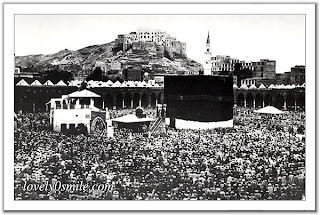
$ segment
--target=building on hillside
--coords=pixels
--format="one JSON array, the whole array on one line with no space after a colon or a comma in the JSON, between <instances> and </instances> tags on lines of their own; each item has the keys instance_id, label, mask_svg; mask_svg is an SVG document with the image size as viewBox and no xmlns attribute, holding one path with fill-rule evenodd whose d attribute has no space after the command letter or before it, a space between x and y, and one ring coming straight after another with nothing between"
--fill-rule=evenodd
<instances>
[{"instance_id":1,"label":"building on hillside","mask_svg":"<svg viewBox=\"0 0 320 215\"><path fill-rule=\"evenodd\" d=\"M117 61L113 61L109 64L110 72L112 73L116 73L120 71L121 71L121 63Z\"/></svg>"},{"instance_id":2,"label":"building on hillside","mask_svg":"<svg viewBox=\"0 0 320 215\"><path fill-rule=\"evenodd\" d=\"M258 62L252 62L253 70L253 76L258 78L267 79L275 79L276 77L276 61L274 60L264 59L260 59L260 61Z\"/></svg>"},{"instance_id":3,"label":"building on hillside","mask_svg":"<svg viewBox=\"0 0 320 215\"><path fill-rule=\"evenodd\" d=\"M290 78L291 84L296 84L297 86L297 84L301 85L301 84L305 83L305 66L301 65L297 65L293 67L292 66L291 71Z\"/></svg>"},{"instance_id":4,"label":"building on hillside","mask_svg":"<svg viewBox=\"0 0 320 215\"><path fill-rule=\"evenodd\" d=\"M146 29L139 29L135 32L132 32L128 34L119 34L116 40L116 45L122 48L123 52L131 48L132 48L133 52L147 52L156 55L163 55L165 50L171 58L177 57L186 57L186 43L176 40L176 38L171 36L165 32L160 30Z\"/></svg>"},{"instance_id":5,"label":"building on hillside","mask_svg":"<svg viewBox=\"0 0 320 215\"><path fill-rule=\"evenodd\" d=\"M144 77L144 73L141 66L136 66L128 65L123 71L123 78L128 81L142 81Z\"/></svg>"},{"instance_id":6,"label":"building on hillside","mask_svg":"<svg viewBox=\"0 0 320 215\"><path fill-rule=\"evenodd\" d=\"M109 67L108 63L101 61L97 61L96 60L95 65L93 69L97 68L98 67L102 70L103 74L103 75L107 74L108 70L109 72L110 66Z\"/></svg>"},{"instance_id":7,"label":"building on hillside","mask_svg":"<svg viewBox=\"0 0 320 215\"><path fill-rule=\"evenodd\" d=\"M99 66L103 73L103 75L114 74L118 74L121 70L121 63L117 61L113 61L109 63L107 62L100 61L96 61L93 70Z\"/></svg>"}]
</instances>

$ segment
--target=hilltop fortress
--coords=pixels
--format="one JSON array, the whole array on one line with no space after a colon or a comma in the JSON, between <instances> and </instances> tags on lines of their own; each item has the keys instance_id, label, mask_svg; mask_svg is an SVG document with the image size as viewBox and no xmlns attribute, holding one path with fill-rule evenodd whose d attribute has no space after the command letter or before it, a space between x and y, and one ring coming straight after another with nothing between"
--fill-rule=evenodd
<instances>
[{"instance_id":1,"label":"hilltop fortress","mask_svg":"<svg viewBox=\"0 0 320 215\"><path fill-rule=\"evenodd\" d=\"M158 56L159 57L168 56L173 59L176 58L186 58L186 43L178 41L175 37L171 37L168 33L160 30L148 29L138 29L137 31L126 34L119 34L115 41L117 46L123 51L127 51L131 48L133 53L146 52L152 55Z\"/></svg>"}]
</instances>

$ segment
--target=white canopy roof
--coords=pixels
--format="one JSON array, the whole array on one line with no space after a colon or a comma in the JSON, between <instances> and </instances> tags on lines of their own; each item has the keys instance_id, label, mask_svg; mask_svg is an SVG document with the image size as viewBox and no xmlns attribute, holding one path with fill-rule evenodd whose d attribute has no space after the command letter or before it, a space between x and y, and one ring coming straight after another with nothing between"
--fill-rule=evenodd
<instances>
[{"instance_id":1,"label":"white canopy roof","mask_svg":"<svg viewBox=\"0 0 320 215\"><path fill-rule=\"evenodd\" d=\"M112 86L113 84L114 83L110 80L109 80L105 83L109 86Z\"/></svg>"},{"instance_id":2,"label":"white canopy roof","mask_svg":"<svg viewBox=\"0 0 320 215\"><path fill-rule=\"evenodd\" d=\"M121 87L127 87L128 86L127 82L124 81L120 86Z\"/></svg>"},{"instance_id":3,"label":"white canopy roof","mask_svg":"<svg viewBox=\"0 0 320 215\"><path fill-rule=\"evenodd\" d=\"M149 87L149 88L153 86L149 83L146 83L145 87Z\"/></svg>"},{"instance_id":4,"label":"white canopy roof","mask_svg":"<svg viewBox=\"0 0 320 215\"><path fill-rule=\"evenodd\" d=\"M128 81L127 84L128 87L135 87L135 85L133 81Z\"/></svg>"},{"instance_id":5,"label":"white canopy roof","mask_svg":"<svg viewBox=\"0 0 320 215\"><path fill-rule=\"evenodd\" d=\"M142 82L138 82L137 85L137 87L143 87L144 86Z\"/></svg>"},{"instance_id":6,"label":"white canopy roof","mask_svg":"<svg viewBox=\"0 0 320 215\"><path fill-rule=\"evenodd\" d=\"M29 84L23 79L22 79L15 85L20 86L29 86Z\"/></svg>"},{"instance_id":7,"label":"white canopy roof","mask_svg":"<svg viewBox=\"0 0 320 215\"><path fill-rule=\"evenodd\" d=\"M238 89L238 86L235 84L233 84L233 88L236 89Z\"/></svg>"},{"instance_id":8,"label":"white canopy roof","mask_svg":"<svg viewBox=\"0 0 320 215\"><path fill-rule=\"evenodd\" d=\"M242 84L240 87L240 89L248 89L247 85L246 84Z\"/></svg>"},{"instance_id":9,"label":"white canopy roof","mask_svg":"<svg viewBox=\"0 0 320 215\"><path fill-rule=\"evenodd\" d=\"M144 81L142 81L143 86L146 86L148 84Z\"/></svg>"},{"instance_id":10,"label":"white canopy roof","mask_svg":"<svg viewBox=\"0 0 320 215\"><path fill-rule=\"evenodd\" d=\"M90 98L94 98L101 97L101 96L95 93L85 89L84 90L78 91L76 91L68 95L69 98L83 98L85 97Z\"/></svg>"},{"instance_id":11,"label":"white canopy roof","mask_svg":"<svg viewBox=\"0 0 320 215\"><path fill-rule=\"evenodd\" d=\"M139 122L143 122L154 121L154 119L146 117L147 118L139 118L134 114L129 114L124 116L123 116L113 119L112 120L112 121L117 122L128 123Z\"/></svg>"},{"instance_id":12,"label":"white canopy roof","mask_svg":"<svg viewBox=\"0 0 320 215\"><path fill-rule=\"evenodd\" d=\"M265 107L255 111L254 112L258 113L273 114L283 114L284 112L272 106L267 106Z\"/></svg>"},{"instance_id":13,"label":"white canopy roof","mask_svg":"<svg viewBox=\"0 0 320 215\"><path fill-rule=\"evenodd\" d=\"M253 84L248 88L251 89L256 89L257 87L256 88L255 84Z\"/></svg>"},{"instance_id":14,"label":"white canopy roof","mask_svg":"<svg viewBox=\"0 0 320 215\"><path fill-rule=\"evenodd\" d=\"M110 85L106 82L102 82L100 86L101 87L110 87L112 85Z\"/></svg>"},{"instance_id":15,"label":"white canopy roof","mask_svg":"<svg viewBox=\"0 0 320 215\"><path fill-rule=\"evenodd\" d=\"M56 84L54 85L56 86L68 86L61 80Z\"/></svg>"},{"instance_id":16,"label":"white canopy roof","mask_svg":"<svg viewBox=\"0 0 320 215\"><path fill-rule=\"evenodd\" d=\"M273 89L275 87L272 83L268 88L269 89Z\"/></svg>"},{"instance_id":17,"label":"white canopy roof","mask_svg":"<svg viewBox=\"0 0 320 215\"><path fill-rule=\"evenodd\" d=\"M77 80L73 80L69 82L69 86L80 86L82 82L83 81Z\"/></svg>"},{"instance_id":18,"label":"white canopy roof","mask_svg":"<svg viewBox=\"0 0 320 215\"><path fill-rule=\"evenodd\" d=\"M32 85L30 86L42 86L42 84L37 80L36 80L30 84Z\"/></svg>"},{"instance_id":19,"label":"white canopy roof","mask_svg":"<svg viewBox=\"0 0 320 215\"><path fill-rule=\"evenodd\" d=\"M266 89L266 88L264 84L261 84L259 87L259 89Z\"/></svg>"},{"instance_id":20,"label":"white canopy roof","mask_svg":"<svg viewBox=\"0 0 320 215\"><path fill-rule=\"evenodd\" d=\"M92 88L99 87L100 87L99 82L95 81L89 83L88 81L88 87Z\"/></svg>"},{"instance_id":21,"label":"white canopy roof","mask_svg":"<svg viewBox=\"0 0 320 215\"><path fill-rule=\"evenodd\" d=\"M54 84L49 80L48 80L42 85L47 86L54 86Z\"/></svg>"},{"instance_id":22,"label":"white canopy roof","mask_svg":"<svg viewBox=\"0 0 320 215\"><path fill-rule=\"evenodd\" d=\"M111 86L114 87L120 87L121 85L122 84L118 81L117 81Z\"/></svg>"}]
</instances>

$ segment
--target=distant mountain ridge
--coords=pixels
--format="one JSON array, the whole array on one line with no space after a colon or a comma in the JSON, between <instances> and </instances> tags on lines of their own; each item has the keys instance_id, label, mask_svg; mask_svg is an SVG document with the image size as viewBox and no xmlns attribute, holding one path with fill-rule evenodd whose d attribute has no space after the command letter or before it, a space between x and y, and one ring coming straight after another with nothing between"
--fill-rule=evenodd
<instances>
[{"instance_id":1,"label":"distant mountain ridge","mask_svg":"<svg viewBox=\"0 0 320 215\"><path fill-rule=\"evenodd\" d=\"M107 63L114 62L120 62L123 69L127 65L135 65L137 64L146 66L150 68L156 68L157 72L163 73L182 72L186 72L193 73L198 72L203 68L201 64L189 58L181 58L169 59L163 56L155 56L147 52L135 52L131 49L124 51L120 48L114 40L112 42L104 44L88 46L75 51L65 49L53 54L42 54L22 56L15 56L15 67L28 68L32 68L39 71L54 69L76 72L79 71L91 71L95 66L96 62L103 62Z\"/></svg>"}]
</instances>

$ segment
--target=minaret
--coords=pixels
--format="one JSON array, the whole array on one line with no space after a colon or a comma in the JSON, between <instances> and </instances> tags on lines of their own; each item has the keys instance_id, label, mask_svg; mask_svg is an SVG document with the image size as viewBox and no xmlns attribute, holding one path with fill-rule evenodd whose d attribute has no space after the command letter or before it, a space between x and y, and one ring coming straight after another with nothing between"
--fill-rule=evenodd
<instances>
[{"instance_id":1,"label":"minaret","mask_svg":"<svg viewBox=\"0 0 320 215\"><path fill-rule=\"evenodd\" d=\"M203 65L204 71L204 75L210 75L212 74L211 70L212 68L212 64L210 60L211 60L210 42L209 30L208 33L206 44L206 52L204 53L205 55L205 61Z\"/></svg>"},{"instance_id":2,"label":"minaret","mask_svg":"<svg viewBox=\"0 0 320 215\"><path fill-rule=\"evenodd\" d=\"M210 52L210 41L209 30L208 33L206 44L207 51L205 52Z\"/></svg>"}]
</instances>

